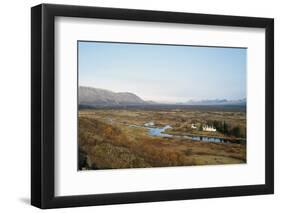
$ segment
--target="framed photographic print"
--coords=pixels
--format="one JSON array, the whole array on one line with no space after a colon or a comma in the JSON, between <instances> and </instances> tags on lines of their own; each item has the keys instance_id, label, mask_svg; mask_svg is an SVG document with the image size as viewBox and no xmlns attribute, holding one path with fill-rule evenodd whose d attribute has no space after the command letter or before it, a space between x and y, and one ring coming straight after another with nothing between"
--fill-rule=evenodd
<instances>
[{"instance_id":1,"label":"framed photographic print","mask_svg":"<svg viewBox=\"0 0 281 213\"><path fill-rule=\"evenodd\" d=\"M31 55L32 89L31 192L31 204L41 208L52 208L189 199L268 194L274 192L274 20L269 18L244 17L157 11L121 9L94 7L43 4L31 8Z\"/></svg>"}]
</instances>

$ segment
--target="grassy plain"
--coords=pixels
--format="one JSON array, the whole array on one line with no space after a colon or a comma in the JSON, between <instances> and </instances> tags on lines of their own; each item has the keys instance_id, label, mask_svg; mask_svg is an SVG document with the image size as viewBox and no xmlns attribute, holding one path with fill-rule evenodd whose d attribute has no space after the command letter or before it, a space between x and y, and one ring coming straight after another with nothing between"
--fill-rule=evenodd
<instances>
[{"instance_id":1,"label":"grassy plain","mask_svg":"<svg viewBox=\"0 0 281 213\"><path fill-rule=\"evenodd\" d=\"M165 131L170 134L184 135L185 134L203 135L226 138L238 138L232 134L232 129L239 129L239 138L246 138L246 113L243 111L236 111L183 109L139 109L87 109L79 110L79 170L101 169L134 168L181 166L204 165L232 164L246 163L246 143L220 143L196 141L182 137L164 137L152 136L148 134L148 129L141 127L148 122L153 121L155 126L162 127L166 125L173 126ZM191 124L201 125L210 123L214 122L226 124L229 131L228 135L221 132L205 132L198 130L191 129Z\"/></svg>"}]
</instances>

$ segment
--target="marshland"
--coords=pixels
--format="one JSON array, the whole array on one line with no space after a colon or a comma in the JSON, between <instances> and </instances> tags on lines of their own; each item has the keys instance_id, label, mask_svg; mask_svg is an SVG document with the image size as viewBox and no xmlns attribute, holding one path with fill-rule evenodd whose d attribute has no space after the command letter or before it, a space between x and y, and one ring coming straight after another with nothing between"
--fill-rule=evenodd
<instances>
[{"instance_id":1,"label":"marshland","mask_svg":"<svg viewBox=\"0 0 281 213\"><path fill-rule=\"evenodd\" d=\"M182 107L176 108L171 107L154 109L135 107L124 109L117 108L99 109L80 109L78 118L79 128L79 170L100 169L134 168L206 165L235 164L246 163L246 111L242 108L226 108L206 107L202 108L194 106L186 108ZM207 125L213 127L217 131L204 131L203 127Z\"/></svg>"}]
</instances>

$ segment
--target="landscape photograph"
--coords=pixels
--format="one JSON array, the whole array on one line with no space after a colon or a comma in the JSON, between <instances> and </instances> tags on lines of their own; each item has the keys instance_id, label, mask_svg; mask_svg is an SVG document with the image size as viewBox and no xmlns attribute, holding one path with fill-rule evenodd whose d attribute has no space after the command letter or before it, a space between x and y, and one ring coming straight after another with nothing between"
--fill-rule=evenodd
<instances>
[{"instance_id":1,"label":"landscape photograph","mask_svg":"<svg viewBox=\"0 0 281 213\"><path fill-rule=\"evenodd\" d=\"M219 47L164 44L155 44L85 41L77 41L78 65L78 139L77 143L78 163L78 171L91 170L142 168L182 166L195 166L212 165L227 166L233 164L245 164L247 160L247 130L246 109L247 105L246 90L247 58L247 49L235 47Z\"/></svg>"}]
</instances>

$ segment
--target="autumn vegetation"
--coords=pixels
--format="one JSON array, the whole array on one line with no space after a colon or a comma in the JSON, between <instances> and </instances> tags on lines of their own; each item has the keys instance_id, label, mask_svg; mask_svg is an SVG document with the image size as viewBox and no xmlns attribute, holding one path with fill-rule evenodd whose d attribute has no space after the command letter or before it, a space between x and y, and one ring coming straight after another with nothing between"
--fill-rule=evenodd
<instances>
[{"instance_id":1,"label":"autumn vegetation","mask_svg":"<svg viewBox=\"0 0 281 213\"><path fill-rule=\"evenodd\" d=\"M224 132L215 133L233 137L245 137L245 113L237 112L233 113L225 112L203 112L209 114L208 120L203 119L202 112L170 110L154 111L133 109L135 110L102 110L93 109L89 110L80 110L79 115L79 170L102 169L129 168L141 168L156 167L179 166L204 165L229 164L246 163L246 144L238 144L210 143L181 138L170 138L150 136L147 129L143 128L132 128L131 125L142 125L146 122L152 120L159 126L169 124L173 126L173 131L181 132L186 131L190 131L189 124L193 122L197 123L212 122L218 129L220 125L227 125L228 133ZM239 127L239 131L234 129Z\"/></svg>"}]
</instances>

